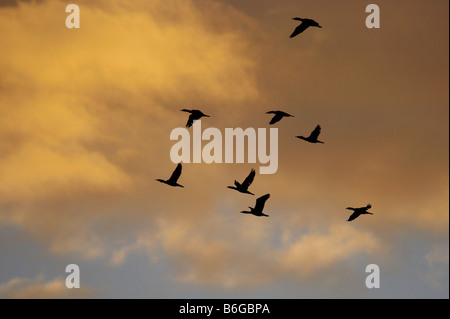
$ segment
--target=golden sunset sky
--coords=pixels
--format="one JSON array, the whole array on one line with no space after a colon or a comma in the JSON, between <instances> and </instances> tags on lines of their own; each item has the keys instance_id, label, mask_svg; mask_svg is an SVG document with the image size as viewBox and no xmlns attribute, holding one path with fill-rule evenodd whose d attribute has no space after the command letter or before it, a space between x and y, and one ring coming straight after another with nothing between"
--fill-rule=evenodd
<instances>
[{"instance_id":1,"label":"golden sunset sky","mask_svg":"<svg viewBox=\"0 0 450 319\"><path fill-rule=\"evenodd\" d=\"M257 297L278 298L448 298L449 210L449 6L446 0L353 1L235 0L79 0L0 0L0 298L130 298ZM278 170L274 175L257 175L250 189L258 196L247 195L225 188L235 180L242 181L256 164L184 164L180 182L186 188L172 188L154 180L168 178L176 165L170 161L170 131L185 125L188 115L182 108L200 109L212 117L202 120L202 128L269 128L269 110L283 110L295 116L276 123L279 137ZM272 194L265 207L269 219L239 214L265 193ZM381 268L381 289L370 290L365 287L365 266L374 262ZM65 264L79 264L81 272L81 290L65 288ZM367 29L365 6L375 2L381 9L381 29ZM324 28L311 28L293 39L288 38L298 23L296 16L316 19ZM80 29L66 29L66 4L75 3L80 7ZM370 203L374 214L349 222L347 206L360 207ZM320 123L324 144L309 144L294 137L309 134Z\"/></svg>"}]
</instances>

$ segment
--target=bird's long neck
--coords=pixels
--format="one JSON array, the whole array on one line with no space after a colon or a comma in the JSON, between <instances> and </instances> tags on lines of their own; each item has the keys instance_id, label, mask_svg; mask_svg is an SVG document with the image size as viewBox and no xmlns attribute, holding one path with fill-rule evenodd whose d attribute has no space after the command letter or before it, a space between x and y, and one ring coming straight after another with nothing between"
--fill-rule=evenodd
<instances>
[{"instance_id":1,"label":"bird's long neck","mask_svg":"<svg viewBox=\"0 0 450 319\"><path fill-rule=\"evenodd\" d=\"M347 207L346 209L355 211L356 209L351 207Z\"/></svg>"},{"instance_id":2,"label":"bird's long neck","mask_svg":"<svg viewBox=\"0 0 450 319\"><path fill-rule=\"evenodd\" d=\"M237 190L237 188L233 186L230 186L226 187L232 189Z\"/></svg>"}]
</instances>

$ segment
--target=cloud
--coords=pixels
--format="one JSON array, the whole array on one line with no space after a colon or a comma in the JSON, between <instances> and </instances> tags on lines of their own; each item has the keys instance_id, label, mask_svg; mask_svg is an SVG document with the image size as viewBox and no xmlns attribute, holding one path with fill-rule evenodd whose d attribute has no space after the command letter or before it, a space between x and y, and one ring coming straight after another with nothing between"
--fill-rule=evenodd
<instances>
[{"instance_id":1,"label":"cloud","mask_svg":"<svg viewBox=\"0 0 450 319\"><path fill-rule=\"evenodd\" d=\"M69 289L66 287L64 279L58 278L48 281L47 281L41 276L33 279L27 278L14 278L4 284L0 284L0 297L6 299L60 299L83 298L88 298L92 297L93 292L90 288L84 287Z\"/></svg>"},{"instance_id":2,"label":"cloud","mask_svg":"<svg viewBox=\"0 0 450 319\"><path fill-rule=\"evenodd\" d=\"M191 1L184 1L182 14L178 4L172 7L161 1L137 1L131 6L118 1L80 1L82 26L79 30L67 30L61 20L65 15L64 2L52 1L24 2L19 7L0 9L0 29L5 36L1 38L0 68L2 75L0 82L0 109L3 115L0 120L0 180L0 203L7 207L0 216L4 223L17 225L46 240L54 252L79 252L89 258L102 255L107 246L94 231L95 226L112 208L108 202L127 200L136 192L140 195L148 191L148 179L153 181L155 172L168 168L168 150L161 139L172 128L185 122L184 115L173 116L180 108L210 101L232 101L239 103L255 99L257 93L253 73L254 62L245 54L247 41L241 29L252 24L230 8L207 1L203 7ZM217 19L210 19L203 10L216 14Z\"/></svg>"},{"instance_id":3,"label":"cloud","mask_svg":"<svg viewBox=\"0 0 450 319\"><path fill-rule=\"evenodd\" d=\"M433 245L433 246L425 257L427 264L429 268L425 276L427 281L432 287L437 288L443 288L447 287L447 295L448 293L448 285L444 284L447 282L448 284L449 268L449 249L448 244Z\"/></svg>"},{"instance_id":4,"label":"cloud","mask_svg":"<svg viewBox=\"0 0 450 319\"><path fill-rule=\"evenodd\" d=\"M299 276L304 277L328 268L332 265L361 253L372 254L381 248L379 240L370 233L359 231L349 226L338 226L336 225L331 227L327 233L316 233L305 235L299 240L291 244L283 253L280 259L280 268L285 268L290 272Z\"/></svg>"},{"instance_id":5,"label":"cloud","mask_svg":"<svg viewBox=\"0 0 450 319\"><path fill-rule=\"evenodd\" d=\"M235 7L219 1L132 1L78 1L81 11L81 29L71 30L64 28L64 1L25 1L0 8L0 113L0 225L13 225L44 242L52 253L106 261L114 267L124 267L135 252L147 251L150 262L167 262L176 282L240 289L287 278L299 283L324 273L336 271L364 255L378 257L396 250L398 233L418 231L439 236L448 235L448 147L448 129L447 78L436 61L442 61L439 48L423 58L423 47L411 52L411 44L420 41L435 46L423 31L417 35L413 28L402 35L391 28L368 35L366 30L353 27L361 22L356 10L345 21L333 11L321 16L326 27L289 42L288 36L293 27L290 17L297 4L260 10L262 15L245 15L255 3L241 2ZM170 130L187 122L182 109L198 107L212 116L201 124L217 127L267 127L266 111L275 107L293 114L297 117L279 123L279 169L276 175L257 175L251 190L257 194L272 193L266 207L271 217L262 220L237 213L254 203L254 198L225 189L235 179L244 178L252 165L184 165L180 182L187 188L175 190L155 182L155 178L167 178L175 166L170 160ZM324 145L308 145L293 137L308 133L316 124L322 124ZM372 203L374 216L364 216L349 224L347 206L360 206ZM51 281L26 279L26 285L59 286ZM392 12L401 13L400 6L393 5ZM409 76L428 74L426 86L422 77ZM309 13L319 9L308 3ZM4 286L19 286L12 280ZM412 6L420 14L421 6Z\"/></svg>"},{"instance_id":6,"label":"cloud","mask_svg":"<svg viewBox=\"0 0 450 319\"><path fill-rule=\"evenodd\" d=\"M180 220L160 220L158 228L146 233L141 233L135 244L116 251L111 261L115 265L122 265L132 252L142 250L147 252L152 262L156 262L155 256L163 257L171 261L175 281L199 285L237 289L271 284L284 278L301 282L309 281L311 277L315 278L328 272L338 271L338 266L347 263L353 258L363 255L379 255L381 251L381 241L372 234L354 229L350 226L330 225L329 229L315 230L297 229L296 235L276 232L274 228L282 227L275 221L276 227L262 220L244 219L237 223L230 219L222 216L193 222L186 219Z\"/></svg>"}]
</instances>

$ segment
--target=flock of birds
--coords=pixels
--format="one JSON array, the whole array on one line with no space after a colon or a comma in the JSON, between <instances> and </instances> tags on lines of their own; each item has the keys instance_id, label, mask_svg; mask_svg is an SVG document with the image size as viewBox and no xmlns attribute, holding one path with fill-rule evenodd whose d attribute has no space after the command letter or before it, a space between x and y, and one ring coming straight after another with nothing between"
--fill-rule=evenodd
<instances>
[{"instance_id":1,"label":"flock of birds","mask_svg":"<svg viewBox=\"0 0 450 319\"><path fill-rule=\"evenodd\" d=\"M260 217L268 217L269 215L263 213L265 203L270 197L269 193L257 198L254 208L249 206L250 211L242 211L239 213L250 214ZM233 186L226 187L235 190L241 193L255 195L248 190L254 180L256 172L253 168L249 174L241 184L235 180ZM296 17L292 19L303 22L299 25L298 25L290 36L291 39L303 32L310 27L314 27L323 28L315 20ZM178 163L170 178L166 180L160 179L155 180L173 187L185 187L178 182L182 172L182 164ZM195 121L200 119L203 117L211 117L196 109L183 109L180 111L190 113L186 126L188 128L192 126ZM373 213L367 211L373 206L369 204L364 207L355 208L351 207L345 208L353 211L347 221L352 221L361 215L368 214L373 215ZM318 124L308 137L300 136L295 137L310 143L324 143L323 141L317 140L321 132L321 126ZM272 125L280 121L285 117L294 117L294 116L283 111L278 110L276 111L269 111L265 114L274 114L274 115L268 124Z\"/></svg>"}]
</instances>

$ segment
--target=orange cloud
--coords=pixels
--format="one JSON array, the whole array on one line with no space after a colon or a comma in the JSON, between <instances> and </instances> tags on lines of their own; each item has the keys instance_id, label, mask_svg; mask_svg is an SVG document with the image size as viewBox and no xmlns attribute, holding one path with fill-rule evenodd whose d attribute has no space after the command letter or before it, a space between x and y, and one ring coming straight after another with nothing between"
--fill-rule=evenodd
<instances>
[{"instance_id":1,"label":"orange cloud","mask_svg":"<svg viewBox=\"0 0 450 319\"><path fill-rule=\"evenodd\" d=\"M411 64L402 63L411 53L404 42L397 45L398 33L383 37L368 37L364 30L355 31L355 37L344 37L350 24L341 24L334 12L327 16L332 21L319 33L287 43L291 25L286 26L286 36L270 25L291 12L267 11L270 18L261 22L217 1L135 1L78 1L81 9L81 29L68 31L64 26L65 3L61 1L20 2L18 6L0 7L0 113L0 223L19 227L45 243L55 254L74 254L83 258L106 257L113 266L123 266L134 251L147 250L152 262L165 257L172 263L175 279L191 283L238 288L272 282L287 275L300 281L364 254L382 258L398 232L412 229L442 235L448 233L448 177L448 150L441 145L448 145L448 126L436 126L448 113L447 95L434 92L442 92L442 76L431 77L421 91L417 89L422 80L407 75ZM175 166L169 159L171 129L185 124L187 117L179 109L197 106L212 115L205 124L217 127L265 127L268 121L265 112L272 108L284 109L297 117L280 123L278 173L272 176L257 175L251 189L257 194L272 193L267 205L270 219L262 220L240 215L239 211L254 203L254 198L233 192L225 187L248 173L251 165L185 165L181 179L185 189L175 190L155 182L154 178L167 178ZM305 134L320 122L326 144L315 147L296 140L293 136ZM374 216L365 216L348 225L346 206L366 205L369 201L373 206ZM63 293L59 283L38 281L39 289ZM433 102L429 116L425 117L421 108L429 96ZM395 51L393 58L381 49L374 52L371 46ZM424 62L429 69L435 69L432 56ZM2 289L9 291L19 284L13 281ZM375 56L368 61L363 59L369 52ZM408 31L416 42L416 33ZM35 288L26 294L36 295ZM421 74L422 66L413 73Z\"/></svg>"},{"instance_id":2,"label":"orange cloud","mask_svg":"<svg viewBox=\"0 0 450 319\"><path fill-rule=\"evenodd\" d=\"M5 299L57 299L64 298L62 299L79 298L87 298L92 297L92 290L86 287L82 287L74 289L69 289L66 287L64 279L57 278L50 281L45 281L43 277L41 276L34 279L22 278L14 278L6 283L0 285L0 296Z\"/></svg>"}]
</instances>

